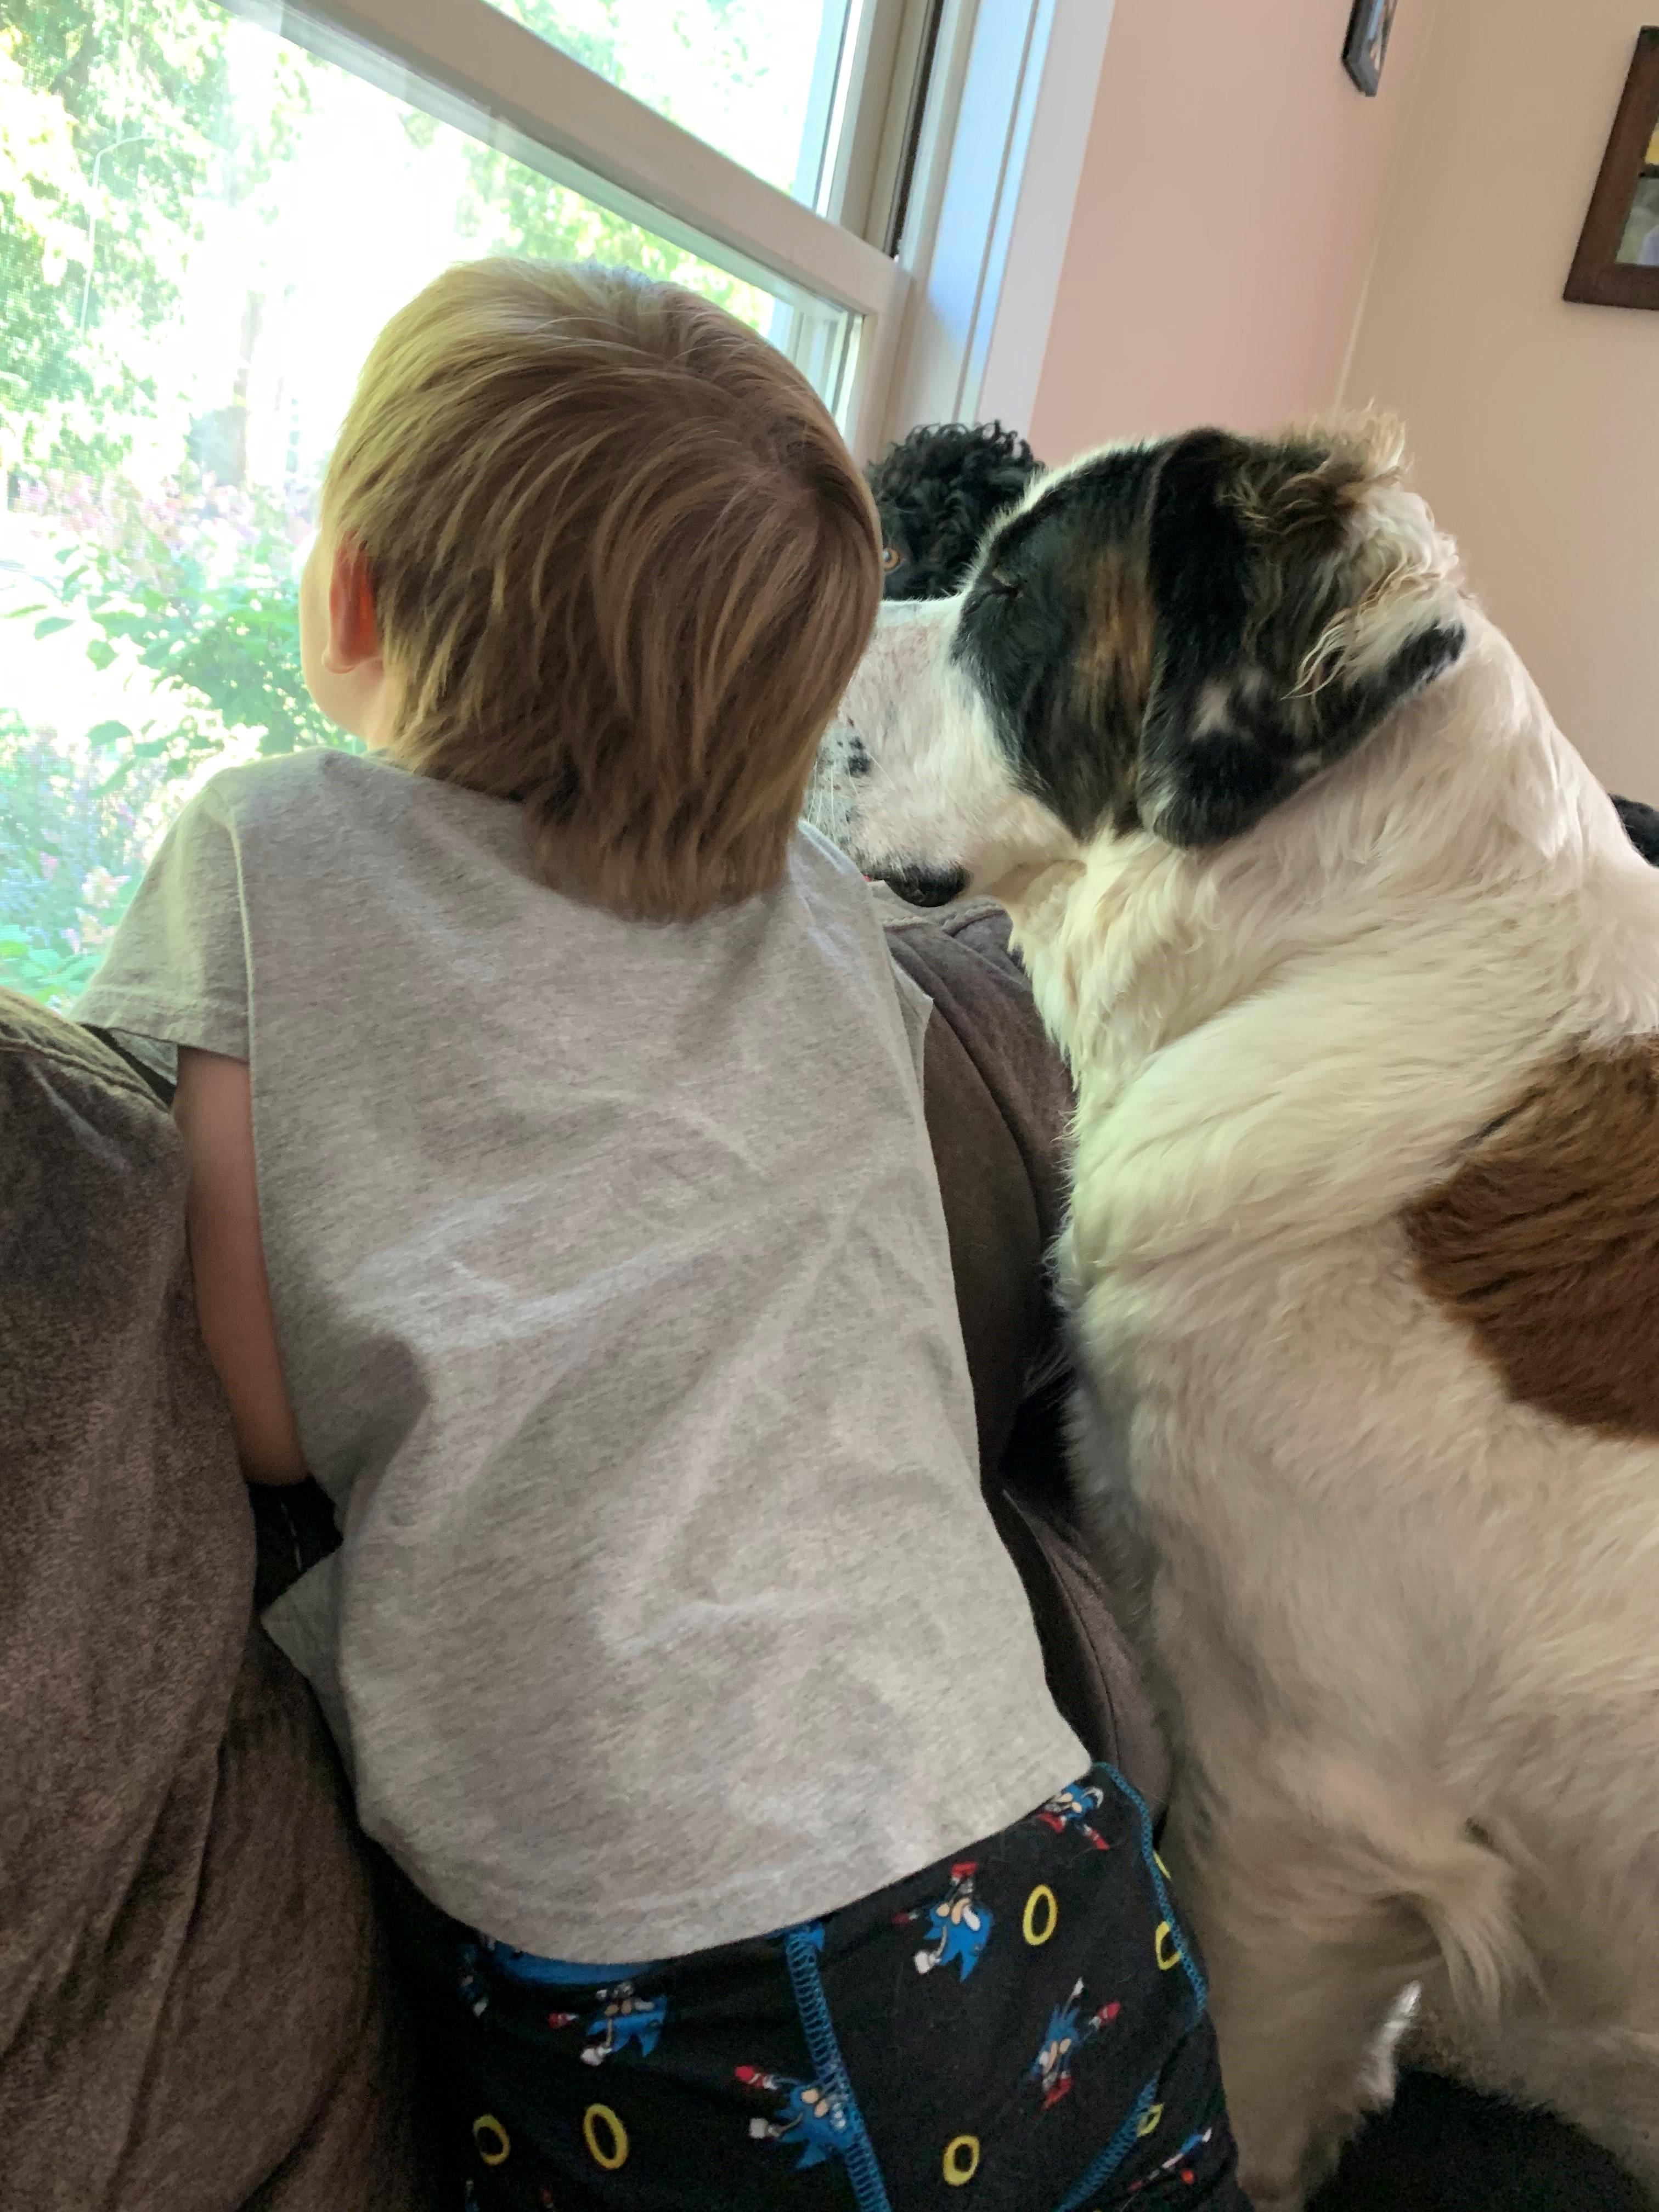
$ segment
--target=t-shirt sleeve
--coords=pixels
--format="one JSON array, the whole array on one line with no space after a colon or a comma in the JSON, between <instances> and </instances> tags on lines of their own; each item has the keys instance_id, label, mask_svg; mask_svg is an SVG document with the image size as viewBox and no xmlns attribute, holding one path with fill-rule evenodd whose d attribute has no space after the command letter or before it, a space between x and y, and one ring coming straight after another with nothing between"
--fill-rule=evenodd
<instances>
[{"instance_id":1,"label":"t-shirt sleeve","mask_svg":"<svg viewBox=\"0 0 1659 2212\"><path fill-rule=\"evenodd\" d=\"M246 1060L249 1056L248 986L243 899L237 842L228 807L216 780L192 801L169 831L117 930L103 962L72 1009L74 1018L87 1027L111 1031L131 1043L141 1057L170 1074L180 1044Z\"/></svg>"}]
</instances>

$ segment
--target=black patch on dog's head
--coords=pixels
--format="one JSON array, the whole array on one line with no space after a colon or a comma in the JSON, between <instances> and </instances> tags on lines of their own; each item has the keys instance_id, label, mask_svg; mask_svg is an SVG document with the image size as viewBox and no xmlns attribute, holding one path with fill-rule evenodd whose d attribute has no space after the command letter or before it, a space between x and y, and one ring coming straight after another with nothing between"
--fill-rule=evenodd
<instances>
[{"instance_id":1,"label":"black patch on dog's head","mask_svg":"<svg viewBox=\"0 0 1659 2212\"><path fill-rule=\"evenodd\" d=\"M948 597L959 588L989 525L1021 497L1040 467L1024 440L995 422L986 425L952 424L925 426L913 431L866 471L880 514L886 561L884 590L888 599L921 599Z\"/></svg>"},{"instance_id":2,"label":"black patch on dog's head","mask_svg":"<svg viewBox=\"0 0 1659 2212\"><path fill-rule=\"evenodd\" d=\"M1401 568L1370 558L1366 494L1392 477L1398 463L1364 439L1260 443L1203 432L1176 445L1167 455L1149 527L1148 581L1161 632L1158 672L1142 730L1139 791L1152 826L1173 843L1202 847L1243 833L1315 776L1352 752L1384 718L1455 662L1467 641L1462 623L1425 596L1413 621L1393 604L1413 582ZM1397 629L1385 653L1350 663L1366 623Z\"/></svg>"},{"instance_id":3,"label":"black patch on dog's head","mask_svg":"<svg viewBox=\"0 0 1659 2212\"><path fill-rule=\"evenodd\" d=\"M952 649L970 669L1017 767L1021 782L1081 838L1107 823L1123 830L1135 823L1139 734L1152 673L1152 624L1138 541L1159 463L1157 448L1126 449L1067 476L992 535L969 584Z\"/></svg>"},{"instance_id":4,"label":"black patch on dog's head","mask_svg":"<svg viewBox=\"0 0 1659 2212\"><path fill-rule=\"evenodd\" d=\"M1176 441L1104 453L1069 471L988 539L964 603L954 647L987 698L1021 780L1079 839L1143 824L1173 843L1203 847L1238 835L1360 744L1386 716L1459 659L1466 637L1449 585L1408 544L1367 502L1395 480L1396 459L1376 433L1267 442L1203 430Z\"/></svg>"}]
</instances>

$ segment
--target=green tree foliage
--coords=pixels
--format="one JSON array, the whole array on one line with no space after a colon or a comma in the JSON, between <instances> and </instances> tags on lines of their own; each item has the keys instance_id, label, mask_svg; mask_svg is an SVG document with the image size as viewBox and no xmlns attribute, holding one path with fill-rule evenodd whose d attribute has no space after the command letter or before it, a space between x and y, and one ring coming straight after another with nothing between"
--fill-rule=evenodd
<instances>
[{"instance_id":1,"label":"green tree foliage","mask_svg":"<svg viewBox=\"0 0 1659 2212\"><path fill-rule=\"evenodd\" d=\"M149 339L176 307L178 273L196 234L195 205L219 152L213 134L223 106L225 15L209 0L0 0L0 301L3 305L9 467L65 468L118 465L126 451L125 424L155 404Z\"/></svg>"},{"instance_id":2,"label":"green tree foliage","mask_svg":"<svg viewBox=\"0 0 1659 2212\"><path fill-rule=\"evenodd\" d=\"M160 500L145 500L116 477L95 508L82 507L80 542L59 551L52 604L19 607L11 618L35 621L36 635L49 635L82 609L99 633L86 643L87 656L96 669L110 667L123 645L155 679L166 720L176 723L176 739L148 726L137 749L140 757L167 757L179 776L193 771L205 754L221 748L227 728L258 732L262 754L285 754L307 745L343 742L311 702L301 669L292 529L280 505L266 493L224 488L189 495L172 487Z\"/></svg>"},{"instance_id":3,"label":"green tree foliage","mask_svg":"<svg viewBox=\"0 0 1659 2212\"><path fill-rule=\"evenodd\" d=\"M85 985L136 885L132 849L160 821L157 803L169 779L166 763L130 761L119 780L112 778L107 763L119 743L113 732L95 732L89 752L63 746L51 730L32 729L9 708L0 709L0 979L51 1004L64 1006Z\"/></svg>"},{"instance_id":4,"label":"green tree foliage","mask_svg":"<svg viewBox=\"0 0 1659 2212\"><path fill-rule=\"evenodd\" d=\"M686 284L754 326L764 324L767 301L753 287L536 173L496 149L477 144L468 149L470 197L459 221L466 232L477 240L479 252L507 252L545 259L599 262L611 266L631 269L654 279Z\"/></svg>"},{"instance_id":5,"label":"green tree foliage","mask_svg":"<svg viewBox=\"0 0 1659 2212\"><path fill-rule=\"evenodd\" d=\"M765 303L753 288L545 177L506 154L480 143L468 149L469 198L459 216L460 228L479 240L480 251L507 251L540 258L589 261L635 270L654 279L687 283L743 319L758 325L764 319ZM610 32L603 33L574 21L556 0L514 0L509 10L515 18L606 79L626 87L629 78L614 35L617 0L601 0ZM702 0L723 20L727 0ZM746 69L747 53L733 40Z\"/></svg>"}]
</instances>

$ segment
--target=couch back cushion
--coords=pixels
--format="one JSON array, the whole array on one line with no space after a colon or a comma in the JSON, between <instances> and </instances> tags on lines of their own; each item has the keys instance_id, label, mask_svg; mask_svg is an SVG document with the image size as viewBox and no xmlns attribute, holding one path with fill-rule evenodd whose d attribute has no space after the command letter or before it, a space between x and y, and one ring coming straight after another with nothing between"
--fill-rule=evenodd
<instances>
[{"instance_id":1,"label":"couch back cushion","mask_svg":"<svg viewBox=\"0 0 1659 2212\"><path fill-rule=\"evenodd\" d=\"M1167 1746L1087 1535L1079 1525L1066 1462L1068 1369L1049 1285L1046 1255L1061 1224L1068 1191L1067 1146L1073 1096L1064 1065L1045 1034L1003 909L978 903L946 918L892 920L887 927L893 958L934 1000L926 1044L925 1104L950 1240L958 1308L974 1388L986 1500L1022 1577L1041 1638L1050 1692L1070 1724L1095 1756L1110 1759L1158 1810L1170 1784Z\"/></svg>"}]
</instances>

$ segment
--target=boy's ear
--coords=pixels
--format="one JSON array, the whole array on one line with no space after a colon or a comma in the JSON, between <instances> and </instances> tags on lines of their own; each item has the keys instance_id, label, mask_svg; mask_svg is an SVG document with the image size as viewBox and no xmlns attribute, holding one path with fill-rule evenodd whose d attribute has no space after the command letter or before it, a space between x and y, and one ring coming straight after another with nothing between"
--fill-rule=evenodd
<instances>
[{"instance_id":1,"label":"boy's ear","mask_svg":"<svg viewBox=\"0 0 1659 2212\"><path fill-rule=\"evenodd\" d=\"M1354 750L1391 713L1456 663L1467 644L1454 555L1419 499L1401 487L1399 432L1383 422L1269 445L1203 431L1179 442L1164 460L1149 527L1148 579L1158 641L1156 672L1140 732L1137 806L1145 826L1173 844L1200 848L1243 834L1312 779Z\"/></svg>"},{"instance_id":2,"label":"boy's ear","mask_svg":"<svg viewBox=\"0 0 1659 2212\"><path fill-rule=\"evenodd\" d=\"M366 554L357 542L343 535L335 546L330 577L329 599L329 637L325 665L334 673L349 673L382 655L373 576Z\"/></svg>"}]
</instances>

